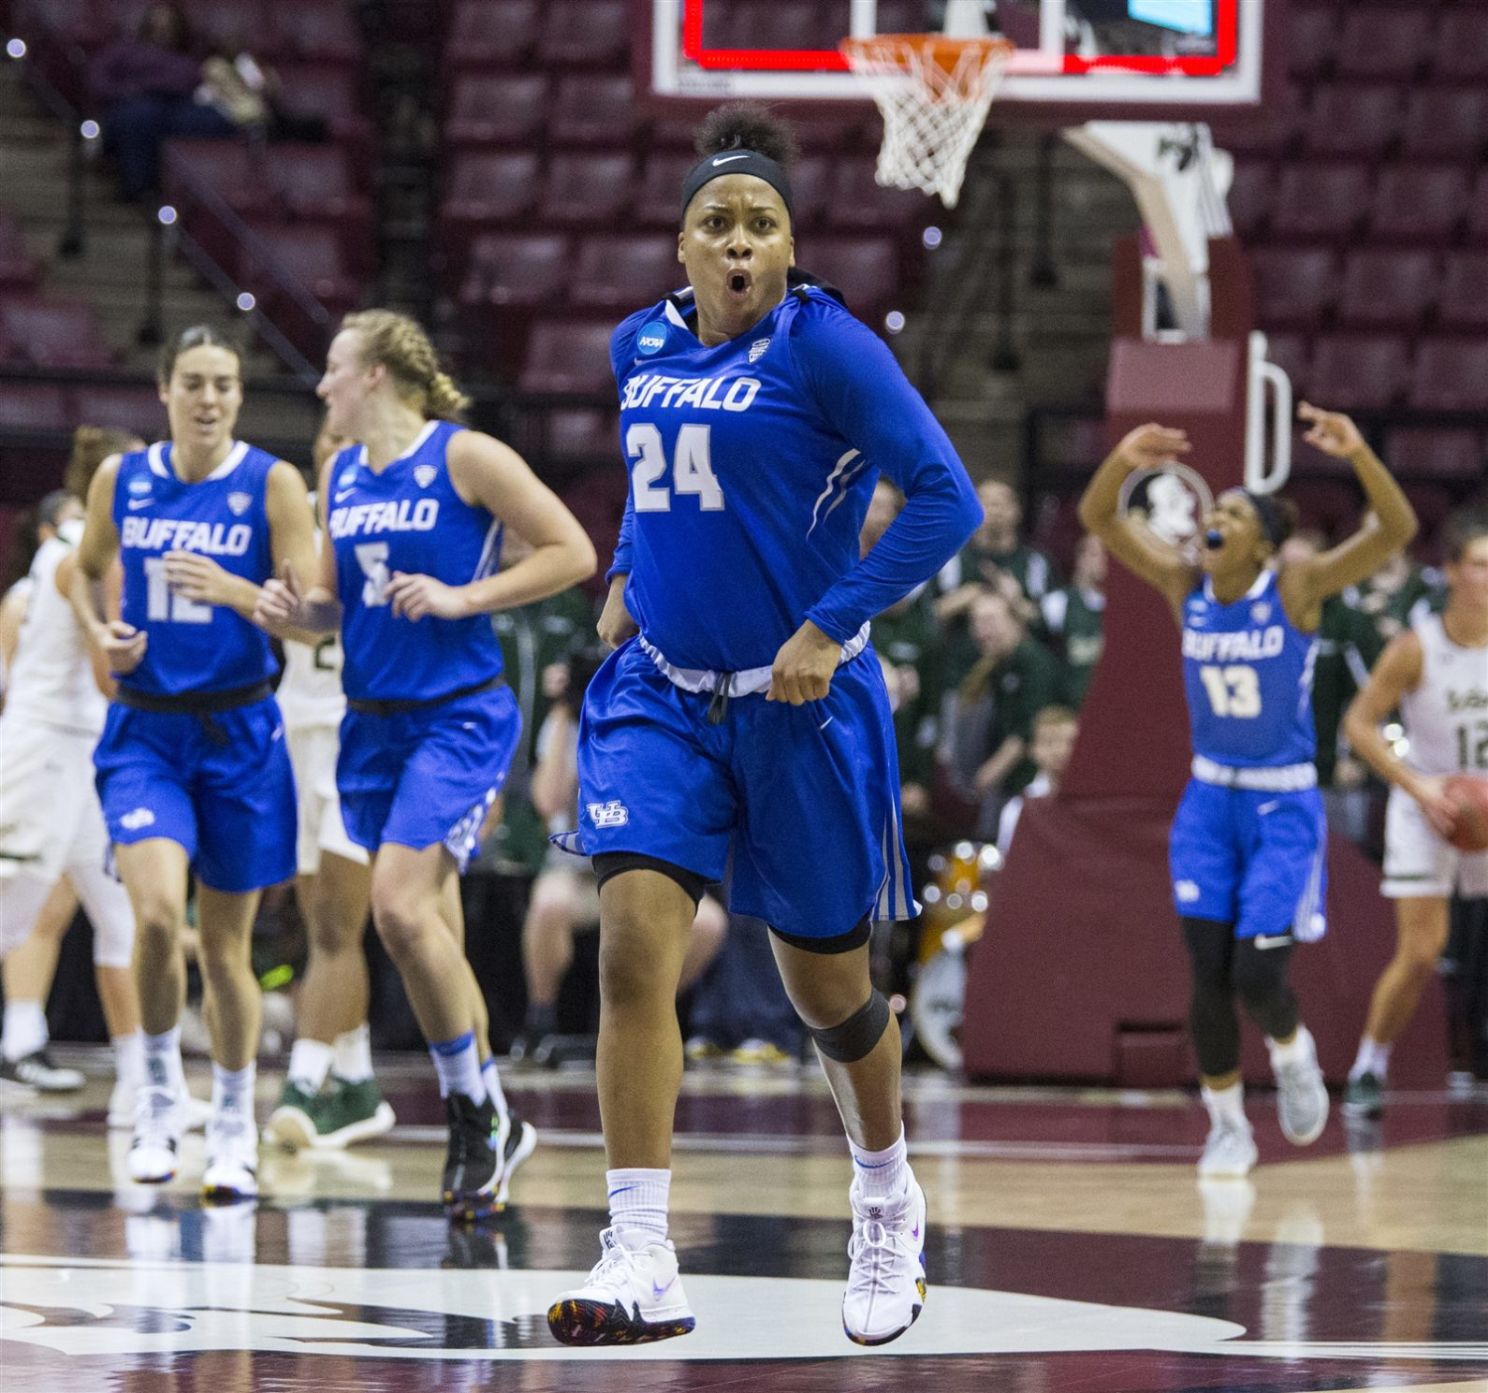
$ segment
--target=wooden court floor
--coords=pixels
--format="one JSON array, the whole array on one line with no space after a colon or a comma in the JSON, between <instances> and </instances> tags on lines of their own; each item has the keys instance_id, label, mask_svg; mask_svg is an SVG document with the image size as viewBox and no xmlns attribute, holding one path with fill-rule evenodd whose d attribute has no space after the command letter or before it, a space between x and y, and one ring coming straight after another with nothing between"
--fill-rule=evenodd
<instances>
[{"instance_id":1,"label":"wooden court floor","mask_svg":"<svg viewBox=\"0 0 1488 1393\"><path fill-rule=\"evenodd\" d=\"M157 1190L124 1180L125 1133L105 1129L103 1081L67 1099L0 1100L0 1389L5 1393L283 1393L420 1393L424 1390L898 1390L1124 1393L1128 1390L1488 1390L1488 1091L1393 1094L1383 1124L1361 1130L1335 1115L1319 1144L1299 1152L1282 1140L1267 1096L1251 1100L1263 1160L1250 1181L1198 1184L1193 1169L1205 1127L1195 1103L1181 1095L967 1087L930 1073L907 1082L911 1155L930 1202L929 1300L920 1322L894 1346L864 1352L843 1338L838 1311L846 1265L848 1165L830 1100L814 1072L760 1069L689 1072L680 1106L672 1227L698 1329L682 1339L625 1351L570 1351L550 1341L542 1311L596 1259L603 1167L591 1074L509 1071L512 1101L538 1124L544 1144L517 1180L509 1214L481 1228L450 1228L432 1199L442 1152L438 1102L425 1060L398 1056L378 1063L400 1125L378 1144L310 1158L263 1150L259 1203L204 1209L195 1195L202 1141L189 1138L178 1182ZM260 1081L260 1117L267 1115L279 1081ZM77 1055L87 1069L105 1072L102 1056Z\"/></svg>"}]
</instances>

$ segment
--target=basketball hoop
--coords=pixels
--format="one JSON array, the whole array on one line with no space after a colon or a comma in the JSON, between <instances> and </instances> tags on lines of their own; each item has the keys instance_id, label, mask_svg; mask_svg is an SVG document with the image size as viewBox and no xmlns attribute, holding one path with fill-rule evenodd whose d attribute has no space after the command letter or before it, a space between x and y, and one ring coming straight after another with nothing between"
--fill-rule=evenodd
<instances>
[{"instance_id":1,"label":"basketball hoop","mask_svg":"<svg viewBox=\"0 0 1488 1393\"><path fill-rule=\"evenodd\" d=\"M885 132L877 166L879 184L937 194L948 208L956 204L967 164L1015 45L1002 38L951 38L941 34L881 34L843 39L840 48L850 67L868 89L883 116Z\"/></svg>"}]
</instances>

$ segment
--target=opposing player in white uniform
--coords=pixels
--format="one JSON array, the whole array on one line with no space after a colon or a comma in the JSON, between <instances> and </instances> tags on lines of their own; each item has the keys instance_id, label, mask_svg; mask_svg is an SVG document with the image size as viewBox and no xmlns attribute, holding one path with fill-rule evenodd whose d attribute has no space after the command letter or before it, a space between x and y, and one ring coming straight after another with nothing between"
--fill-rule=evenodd
<instances>
[{"instance_id":1,"label":"opposing player in white uniform","mask_svg":"<svg viewBox=\"0 0 1488 1393\"><path fill-rule=\"evenodd\" d=\"M1442 789L1446 778L1457 773L1488 779L1488 514L1459 514L1448 522L1445 552L1449 599L1442 615L1427 614L1391 642L1345 716L1345 730L1354 749L1392 786L1388 801L1383 895L1395 901L1398 937L1395 955L1378 981L1345 1098L1345 1109L1356 1116L1379 1117L1392 1045L1409 1022L1448 939L1450 896L1488 897L1488 852L1464 854L1444 840L1453 828L1454 808ZM1398 708L1409 747L1403 759L1394 752L1379 727Z\"/></svg>"},{"instance_id":2,"label":"opposing player in white uniform","mask_svg":"<svg viewBox=\"0 0 1488 1393\"><path fill-rule=\"evenodd\" d=\"M379 1091L372 1069L368 1023L369 981L361 942L370 909L371 877L370 857L346 832L336 785L339 729L347 707L341 680L343 654L338 632L312 646L286 638L284 673L277 693L298 793L297 896L309 935L309 959L298 1003L297 1032L280 1098L267 1126L271 1138L290 1148L338 1148L389 1131L396 1118ZM348 443L322 429L314 450L317 478L332 455Z\"/></svg>"},{"instance_id":3,"label":"opposing player in white uniform","mask_svg":"<svg viewBox=\"0 0 1488 1393\"><path fill-rule=\"evenodd\" d=\"M138 1000L130 969L135 922L124 887L106 872L108 839L92 776L92 753L103 725L111 682L106 669L91 652L66 596L82 521L76 516L60 522L54 535L43 541L29 570L30 591L10 673L5 710L0 719L0 954L7 957L27 940L63 875L75 889L93 926L96 983L116 1055L116 1086L110 1104L110 1121L129 1125L135 1088L144 1076ZM19 975L38 980L31 986L7 974L6 1033L12 1036L29 1021L36 1047L6 1063L7 1078L41 1088L45 1031L44 1000L55 963L55 950L44 953L40 971Z\"/></svg>"}]
</instances>

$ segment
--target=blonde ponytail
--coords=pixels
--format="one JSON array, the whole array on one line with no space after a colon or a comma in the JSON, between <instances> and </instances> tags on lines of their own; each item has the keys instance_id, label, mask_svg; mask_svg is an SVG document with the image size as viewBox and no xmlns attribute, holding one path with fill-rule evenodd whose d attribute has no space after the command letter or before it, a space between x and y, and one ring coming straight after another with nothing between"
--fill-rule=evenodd
<instances>
[{"instance_id":1,"label":"blonde ponytail","mask_svg":"<svg viewBox=\"0 0 1488 1393\"><path fill-rule=\"evenodd\" d=\"M384 308L349 313L343 320L342 329L357 332L361 341L361 360L365 365L380 364L386 367L400 396L428 418L459 421L472 404L440 366L437 353L422 327L410 317Z\"/></svg>"},{"instance_id":2,"label":"blonde ponytail","mask_svg":"<svg viewBox=\"0 0 1488 1393\"><path fill-rule=\"evenodd\" d=\"M472 405L472 399L461 391L449 375L441 371L436 373L428 386L424 414L433 419L462 422Z\"/></svg>"}]
</instances>

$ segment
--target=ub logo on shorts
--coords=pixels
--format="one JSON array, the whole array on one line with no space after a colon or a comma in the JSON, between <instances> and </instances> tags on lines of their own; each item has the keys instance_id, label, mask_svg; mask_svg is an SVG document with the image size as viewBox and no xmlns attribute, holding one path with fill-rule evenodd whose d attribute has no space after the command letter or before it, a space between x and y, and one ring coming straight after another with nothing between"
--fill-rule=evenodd
<instances>
[{"instance_id":1,"label":"ub logo on shorts","mask_svg":"<svg viewBox=\"0 0 1488 1393\"><path fill-rule=\"evenodd\" d=\"M628 808L617 800L611 800L606 803L591 803L587 805L587 812L590 819L597 828L614 828L627 825L629 818Z\"/></svg>"}]
</instances>

